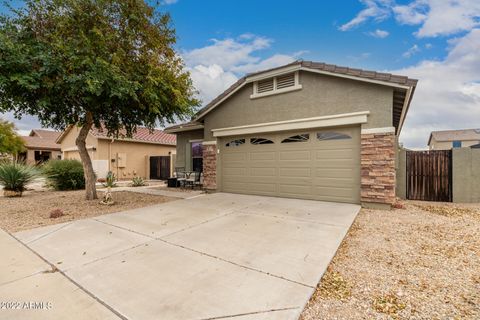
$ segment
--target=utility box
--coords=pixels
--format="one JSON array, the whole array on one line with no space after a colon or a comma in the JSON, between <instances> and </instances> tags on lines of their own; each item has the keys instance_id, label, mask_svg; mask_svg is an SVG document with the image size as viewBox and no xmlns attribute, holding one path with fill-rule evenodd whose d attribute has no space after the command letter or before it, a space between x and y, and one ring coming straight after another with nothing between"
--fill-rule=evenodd
<instances>
[{"instance_id":1,"label":"utility box","mask_svg":"<svg viewBox=\"0 0 480 320\"><path fill-rule=\"evenodd\" d=\"M117 167L120 168L125 168L127 164L127 154L125 153L117 153L117 161L116 159Z\"/></svg>"}]
</instances>

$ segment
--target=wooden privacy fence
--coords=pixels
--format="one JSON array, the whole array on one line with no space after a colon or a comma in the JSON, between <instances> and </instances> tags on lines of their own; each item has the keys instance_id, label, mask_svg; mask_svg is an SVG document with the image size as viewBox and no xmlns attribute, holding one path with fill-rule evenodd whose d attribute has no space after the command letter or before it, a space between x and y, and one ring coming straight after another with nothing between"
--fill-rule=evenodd
<instances>
[{"instance_id":1,"label":"wooden privacy fence","mask_svg":"<svg viewBox=\"0 0 480 320\"><path fill-rule=\"evenodd\" d=\"M406 187L407 199L415 200L452 202L452 150L436 150L434 151L406 151L406 176L407 180Z\"/></svg>"}]
</instances>

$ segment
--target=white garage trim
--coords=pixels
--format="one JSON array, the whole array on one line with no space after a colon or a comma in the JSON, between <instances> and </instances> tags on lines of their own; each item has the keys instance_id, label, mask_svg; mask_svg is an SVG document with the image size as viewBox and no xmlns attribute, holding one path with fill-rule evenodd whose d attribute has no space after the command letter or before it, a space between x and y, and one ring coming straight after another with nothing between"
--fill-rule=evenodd
<instances>
[{"instance_id":1,"label":"white garage trim","mask_svg":"<svg viewBox=\"0 0 480 320\"><path fill-rule=\"evenodd\" d=\"M371 112L367 111L353 113L341 114L327 116L308 118L266 123L262 123L250 125L224 128L214 129L211 130L214 137L219 137L236 135L247 134L273 132L291 130L315 128L348 125L367 123L367 116Z\"/></svg>"},{"instance_id":2,"label":"white garage trim","mask_svg":"<svg viewBox=\"0 0 480 320\"><path fill-rule=\"evenodd\" d=\"M381 128L377 128L363 129L361 130L361 134L368 134L385 133L394 133L395 131L395 127L385 127Z\"/></svg>"}]
</instances>

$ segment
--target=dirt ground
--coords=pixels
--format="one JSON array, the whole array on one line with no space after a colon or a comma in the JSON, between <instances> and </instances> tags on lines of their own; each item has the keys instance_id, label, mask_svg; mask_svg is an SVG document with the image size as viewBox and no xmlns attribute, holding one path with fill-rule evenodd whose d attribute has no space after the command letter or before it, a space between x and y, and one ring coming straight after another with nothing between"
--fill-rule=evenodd
<instances>
[{"instance_id":1,"label":"dirt ground","mask_svg":"<svg viewBox=\"0 0 480 320\"><path fill-rule=\"evenodd\" d=\"M404 202L405 208L388 211L362 209L311 299L302 314L301 320L324 319L480 319L480 204L472 205L460 205L418 202Z\"/></svg>"},{"instance_id":2,"label":"dirt ground","mask_svg":"<svg viewBox=\"0 0 480 320\"><path fill-rule=\"evenodd\" d=\"M74 220L92 217L108 213L111 213L156 204L179 199L169 197L137 193L125 191L112 192L112 196L116 204L109 206L100 204L100 200L88 201L84 199L85 190L73 191L26 191L23 196L19 198L8 198L0 197L0 228L4 229L10 232L16 232L22 230ZM50 212L55 209L61 209L65 215L57 218L50 218ZM103 192L98 192L99 199L103 196Z\"/></svg>"}]
</instances>

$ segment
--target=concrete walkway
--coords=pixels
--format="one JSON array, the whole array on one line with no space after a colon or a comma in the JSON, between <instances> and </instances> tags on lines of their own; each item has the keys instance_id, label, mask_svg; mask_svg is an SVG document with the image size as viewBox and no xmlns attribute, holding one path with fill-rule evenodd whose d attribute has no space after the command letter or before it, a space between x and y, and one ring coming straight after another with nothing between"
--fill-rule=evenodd
<instances>
[{"instance_id":1,"label":"concrete walkway","mask_svg":"<svg viewBox=\"0 0 480 320\"><path fill-rule=\"evenodd\" d=\"M311 295L359 210L359 206L324 202L217 193L114 214L21 232L16 234L26 245L60 270L87 293L125 319L137 320L160 319L204 320L211 319L297 319ZM21 286L17 286L18 294L15 299L33 299L21 296ZM19 310L17 316L9 319L23 319ZM62 305L63 311L75 306ZM109 317L97 316L105 320Z\"/></svg>"},{"instance_id":2,"label":"concrete walkway","mask_svg":"<svg viewBox=\"0 0 480 320\"><path fill-rule=\"evenodd\" d=\"M0 262L0 313L0 319L71 319L75 320L86 319L121 319L110 310L59 272L52 272L56 269L38 256L12 236L0 229L0 251L2 255Z\"/></svg>"}]
</instances>

